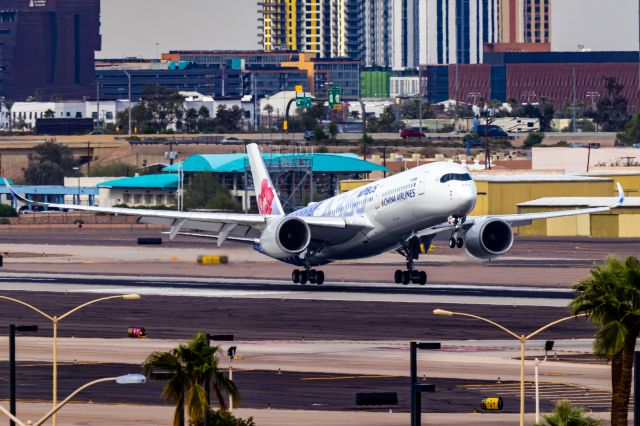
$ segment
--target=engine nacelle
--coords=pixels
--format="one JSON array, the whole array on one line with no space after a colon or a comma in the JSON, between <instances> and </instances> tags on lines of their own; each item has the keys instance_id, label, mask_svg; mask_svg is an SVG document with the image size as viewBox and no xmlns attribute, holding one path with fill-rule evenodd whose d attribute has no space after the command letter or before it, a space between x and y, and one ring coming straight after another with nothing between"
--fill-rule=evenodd
<instances>
[{"instance_id":1,"label":"engine nacelle","mask_svg":"<svg viewBox=\"0 0 640 426\"><path fill-rule=\"evenodd\" d=\"M477 219L465 235L465 247L468 254L473 257L482 260L489 260L504 254L509 251L512 246L514 239L513 231L509 223L501 219L495 218Z\"/></svg>"},{"instance_id":2,"label":"engine nacelle","mask_svg":"<svg viewBox=\"0 0 640 426\"><path fill-rule=\"evenodd\" d=\"M309 227L304 221L296 217L284 217L272 221L262 233L260 239L260 248L265 254L278 259L283 259L300 253L307 249L311 239L311 235Z\"/></svg>"}]
</instances>

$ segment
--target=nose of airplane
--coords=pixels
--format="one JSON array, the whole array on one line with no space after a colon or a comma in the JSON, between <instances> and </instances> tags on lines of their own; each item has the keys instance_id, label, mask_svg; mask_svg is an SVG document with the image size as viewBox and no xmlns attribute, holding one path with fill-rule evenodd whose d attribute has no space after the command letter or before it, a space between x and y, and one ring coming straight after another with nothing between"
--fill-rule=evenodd
<instances>
[{"instance_id":1,"label":"nose of airplane","mask_svg":"<svg viewBox=\"0 0 640 426\"><path fill-rule=\"evenodd\" d=\"M465 216L472 211L475 206L477 195L477 190L475 184L470 182L466 182L463 184L459 185L455 192L456 206L456 215Z\"/></svg>"}]
</instances>

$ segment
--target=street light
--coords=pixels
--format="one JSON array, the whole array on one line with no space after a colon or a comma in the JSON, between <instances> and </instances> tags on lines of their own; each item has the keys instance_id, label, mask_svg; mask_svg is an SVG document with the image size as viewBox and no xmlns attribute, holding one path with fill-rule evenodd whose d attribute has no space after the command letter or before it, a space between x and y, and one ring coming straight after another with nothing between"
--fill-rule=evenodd
<instances>
[{"instance_id":1,"label":"street light","mask_svg":"<svg viewBox=\"0 0 640 426\"><path fill-rule=\"evenodd\" d=\"M72 314L83 308L99 302L115 299L133 300L137 300L142 297L138 294L126 294L122 295L110 296L96 299L77 306L59 317L50 315L35 307L21 300L5 296L0 295L0 299L16 303L24 306L32 310L51 321L53 325L53 369L52 367L53 381L52 404L56 408L57 400L57 328L59 322ZM52 425L56 426L56 420L55 411L53 411Z\"/></svg>"},{"instance_id":2,"label":"street light","mask_svg":"<svg viewBox=\"0 0 640 426\"><path fill-rule=\"evenodd\" d=\"M584 313L562 318L552 322L527 335L519 335L505 327L495 322L483 317L471 314L456 312L440 309L436 309L432 312L436 315L447 316L461 316L478 319L499 328L519 341L521 346L520 365L520 426L524 426L524 405L525 401L524 378L525 345L526 341L552 326L564 321L587 315Z\"/></svg>"},{"instance_id":3,"label":"street light","mask_svg":"<svg viewBox=\"0 0 640 426\"><path fill-rule=\"evenodd\" d=\"M101 383L114 381L119 384L142 384L146 383L146 377L140 374L128 374L122 376L98 379L83 385L73 392L59 404L55 406L39 420L33 423L31 421L23 422L12 414L1 405L0 406L0 411L14 421L20 426L40 426L50 418L53 416L55 420L55 414L74 397L81 392L91 386Z\"/></svg>"},{"instance_id":4,"label":"street light","mask_svg":"<svg viewBox=\"0 0 640 426\"><path fill-rule=\"evenodd\" d=\"M123 70L123 72L127 75L128 81L128 135L131 136L132 134L132 130L131 126L132 122L132 115L131 94L131 75L127 70Z\"/></svg>"},{"instance_id":5,"label":"street light","mask_svg":"<svg viewBox=\"0 0 640 426\"><path fill-rule=\"evenodd\" d=\"M81 205L81 200L80 202L81 196L81 189L80 172L80 168L78 167L73 167L73 169L78 175L78 183L77 187L78 193L78 197L77 204L80 205Z\"/></svg>"}]
</instances>

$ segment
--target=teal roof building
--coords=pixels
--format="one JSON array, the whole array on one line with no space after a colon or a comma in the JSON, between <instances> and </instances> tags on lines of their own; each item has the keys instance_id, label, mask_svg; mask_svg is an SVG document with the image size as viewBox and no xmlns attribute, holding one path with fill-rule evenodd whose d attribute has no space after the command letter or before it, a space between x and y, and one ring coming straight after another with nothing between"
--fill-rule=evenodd
<instances>
[{"instance_id":1,"label":"teal roof building","mask_svg":"<svg viewBox=\"0 0 640 426\"><path fill-rule=\"evenodd\" d=\"M192 155L182 162L162 169L164 173L117 179L99 184L98 187L110 190L115 203L121 203L138 205L146 200L156 200L156 204L172 205L178 186L178 172L181 167L185 176L185 184L187 188L194 176L200 173L209 173L216 174L229 190L232 196L242 203L244 210L255 210L255 199L248 158L242 153L230 154L202 154ZM338 181L348 179L358 179L367 177L369 173L388 171L382 166L362 159L353 154L314 153L316 154L263 154L263 160L277 188L286 209L290 211L305 205L310 201L316 201L335 195L338 191Z\"/></svg>"},{"instance_id":2,"label":"teal roof building","mask_svg":"<svg viewBox=\"0 0 640 426\"><path fill-rule=\"evenodd\" d=\"M316 153L312 154L263 154L264 161L268 168L273 164L283 168L289 164L294 165L298 164L302 161L309 162L312 173L369 173L377 171L386 171L387 169L380 165L361 159L355 154ZM203 154L193 155L182 162L183 172L190 173L206 172L213 173L244 173L245 168L249 169L249 165L246 154ZM175 164L163 169L164 172L178 172L179 164Z\"/></svg>"},{"instance_id":3,"label":"teal roof building","mask_svg":"<svg viewBox=\"0 0 640 426\"><path fill-rule=\"evenodd\" d=\"M178 174L156 174L122 178L101 183L96 186L99 188L122 189L136 188L139 189L151 189L176 190L178 186Z\"/></svg>"}]
</instances>

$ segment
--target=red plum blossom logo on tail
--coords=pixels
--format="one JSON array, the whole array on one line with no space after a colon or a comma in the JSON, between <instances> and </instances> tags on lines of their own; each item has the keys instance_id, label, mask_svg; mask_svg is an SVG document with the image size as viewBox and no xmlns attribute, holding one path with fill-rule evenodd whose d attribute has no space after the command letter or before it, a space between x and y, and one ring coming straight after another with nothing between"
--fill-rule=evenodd
<instances>
[{"instance_id":1,"label":"red plum blossom logo on tail","mask_svg":"<svg viewBox=\"0 0 640 426\"><path fill-rule=\"evenodd\" d=\"M258 206L260 213L268 215L272 214L272 206L275 196L273 191L269 184L268 180L266 178L261 181L261 191L258 200Z\"/></svg>"}]
</instances>

